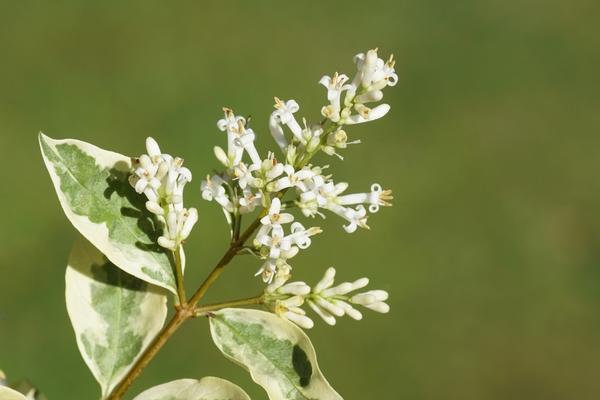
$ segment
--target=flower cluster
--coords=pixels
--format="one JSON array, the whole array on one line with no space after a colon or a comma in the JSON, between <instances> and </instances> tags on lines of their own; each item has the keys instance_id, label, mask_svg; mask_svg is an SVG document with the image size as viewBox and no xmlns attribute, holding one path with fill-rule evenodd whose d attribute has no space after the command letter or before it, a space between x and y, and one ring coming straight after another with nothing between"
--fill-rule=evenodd
<instances>
[{"instance_id":1,"label":"flower cluster","mask_svg":"<svg viewBox=\"0 0 600 400\"><path fill-rule=\"evenodd\" d=\"M312 158L320 151L343 158L337 153L359 140L349 141L344 126L375 120L389 112L389 105L383 103L370 109L366 104L382 101L384 87L396 85L397 80L392 56L386 63L378 57L376 49L356 55L357 74L352 81L345 75L335 74L331 77L325 76L320 81L327 89L328 106L323 107L322 114L327 118L318 125L296 117L301 108L294 99L285 100L275 97L274 110L269 117L269 130L282 155L278 159L273 152L267 152L264 158L255 147L256 133L249 126L249 119L236 114L229 108L223 108L224 117L217 122L218 129L227 134L227 148L215 147L214 154L225 168L221 172L208 176L201 184L202 197L221 206L231 226L232 242L236 241L243 216L260 209L260 228L253 241L252 251L263 260L257 273L267 283L287 281L291 275L289 260L311 244L311 237L322 231L317 227L306 228L288 211L295 207L305 217L325 216L325 210L343 218L346 232L351 233L360 228L367 228L368 212L375 213L382 206L391 206L391 190L384 190L380 184L373 184L368 192L347 194L348 183L334 181L331 174L325 173L328 167L311 164Z\"/></svg>"},{"instance_id":2,"label":"flower cluster","mask_svg":"<svg viewBox=\"0 0 600 400\"><path fill-rule=\"evenodd\" d=\"M336 73L332 76L323 76L319 82L327 89L327 98L330 104L322 108L321 112L323 116L340 125L349 125L376 120L386 115L390 109L389 104L380 104L372 108L365 104L380 102L383 98L383 89L388 86L393 86L399 81L394 69L395 62L391 55L387 62L378 57L376 48L364 53L357 54L354 59L357 68L357 72L353 80L347 84L349 76ZM344 92L343 109L341 99Z\"/></svg>"},{"instance_id":3,"label":"flower cluster","mask_svg":"<svg viewBox=\"0 0 600 400\"><path fill-rule=\"evenodd\" d=\"M332 267L327 269L322 279L312 287L303 282L291 282L287 283L283 280L277 279L266 288L264 296L265 302L275 313L305 329L311 329L314 324L301 306L306 304L329 325L336 325L336 318L346 315L356 320L362 320L363 314L353 306L359 305L371 310L381 313L389 312L389 305L385 302L388 298L388 293L383 290L372 290L355 294L349 293L366 287L369 282L368 278L361 278L353 282L346 282L333 286L336 270Z\"/></svg>"},{"instance_id":4,"label":"flower cluster","mask_svg":"<svg viewBox=\"0 0 600 400\"><path fill-rule=\"evenodd\" d=\"M189 235L198 218L198 214L195 208L186 209L183 205L183 191L186 184L192 180L192 175L189 169L183 167L183 159L162 153L156 141L149 136L146 140L146 147L147 153L134 160L134 170L128 180L137 193L143 193L147 199L145 205L148 210L155 215L162 228L162 234L157 241L160 246L175 251L179 248L181 244Z\"/></svg>"},{"instance_id":5,"label":"flower cluster","mask_svg":"<svg viewBox=\"0 0 600 400\"><path fill-rule=\"evenodd\" d=\"M254 241L255 247L260 248L259 253L263 255L267 260L258 271L256 275L262 275L264 281L270 283L277 274L280 279L289 279L291 268L287 261L296 255L300 249L305 249L309 247L311 243L311 237L321 232L321 228L313 227L307 229L299 222L292 222L294 219L293 215L288 213L281 213L281 203L278 197L273 199L267 215L260 219L261 226ZM290 233L285 236L283 225L292 223L290 227Z\"/></svg>"}]
</instances>

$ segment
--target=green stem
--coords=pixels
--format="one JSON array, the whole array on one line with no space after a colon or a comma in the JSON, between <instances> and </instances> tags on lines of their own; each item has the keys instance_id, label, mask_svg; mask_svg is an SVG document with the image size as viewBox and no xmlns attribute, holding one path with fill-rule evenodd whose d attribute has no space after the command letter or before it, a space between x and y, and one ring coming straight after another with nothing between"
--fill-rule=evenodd
<instances>
[{"instance_id":1,"label":"green stem","mask_svg":"<svg viewBox=\"0 0 600 400\"><path fill-rule=\"evenodd\" d=\"M198 307L195 309L196 316L199 316L209 312L219 310L225 308L241 306L264 304L264 297L262 294L257 296L253 297L212 304L207 305Z\"/></svg>"},{"instance_id":2,"label":"green stem","mask_svg":"<svg viewBox=\"0 0 600 400\"><path fill-rule=\"evenodd\" d=\"M234 222L234 229L233 233L232 242L239 240L241 230L242 220L242 215L238 213L235 217Z\"/></svg>"},{"instance_id":3,"label":"green stem","mask_svg":"<svg viewBox=\"0 0 600 400\"><path fill-rule=\"evenodd\" d=\"M196 306L203 297L209 288L218 278L229 263L241 248L242 249L245 243L260 225L260 218L265 214L267 210L264 210L259 216L241 235L238 240L231 244L227 252L223 256L194 294L191 296L188 304L192 307Z\"/></svg>"},{"instance_id":4,"label":"green stem","mask_svg":"<svg viewBox=\"0 0 600 400\"><path fill-rule=\"evenodd\" d=\"M321 140L319 146L312 152L307 152L301 156L295 166L295 169L300 169L306 166L310 161L314 155L318 153L322 146L326 143L328 135L334 131L340 126L336 123L333 123L327 127L329 120L327 119L320 123L324 132L321 135Z\"/></svg>"},{"instance_id":5,"label":"green stem","mask_svg":"<svg viewBox=\"0 0 600 400\"><path fill-rule=\"evenodd\" d=\"M183 268L181 256L180 250L181 252L182 250L180 246L174 251L173 250L173 255L175 262L176 282L179 301L179 305L182 306L186 304L187 300L184 284L183 275Z\"/></svg>"}]
</instances>

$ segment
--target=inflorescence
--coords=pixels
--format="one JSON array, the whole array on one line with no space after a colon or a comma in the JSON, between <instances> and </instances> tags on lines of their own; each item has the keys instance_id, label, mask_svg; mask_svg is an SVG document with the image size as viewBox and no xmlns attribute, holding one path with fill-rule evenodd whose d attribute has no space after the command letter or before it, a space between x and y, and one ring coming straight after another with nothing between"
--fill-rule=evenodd
<instances>
[{"instance_id":1,"label":"inflorescence","mask_svg":"<svg viewBox=\"0 0 600 400\"><path fill-rule=\"evenodd\" d=\"M224 168L221 172L208 176L200 184L203 199L216 202L223 210L235 236L239 230L242 216L261 210L260 226L248 250L263 259L257 273L268 285L265 290L265 302L279 315L307 329L314 325L300 306L306 303L329 324L335 324L335 318L346 315L358 320L363 316L354 306L358 304L378 312L388 312L387 292L378 290L352 295L348 294L367 285L368 279L362 278L352 283L346 282L333 287L335 269L329 268L321 281L312 288L302 282L287 283L291 277L290 259L310 246L312 237L322 232L318 226L305 227L289 212L296 207L304 217L325 217L326 213L335 214L344 220L343 229L351 234L359 228L367 228L368 213L376 213L380 206L391 206L392 192L375 183L365 192L347 194L348 182L334 182L327 165L315 165L311 163L313 156L320 152L343 159L340 152L360 140L349 140L345 127L379 119L389 113L390 105L381 102L384 88L397 84L393 56L386 61L378 57L377 48L354 56L357 72L352 80L346 75L335 73L331 76L323 76L318 82L327 89L327 104L320 109L324 120L318 124L309 124L304 118L299 121L296 116L301 108L295 100L282 100L275 97L275 109L269 117L269 130L282 156L277 157L273 151L261 154L255 145L256 134L246 118L235 114L230 108L223 108L224 116L217 123L218 129L226 134L227 148L215 146L214 154ZM183 207L183 188L191 179L191 172L182 166L183 160L160 152L158 145L151 137L146 141L147 153L138 158L130 182L138 193L144 193L148 200L145 207L156 216L163 230L157 244L175 252L187 237L198 218L197 209Z\"/></svg>"}]
</instances>

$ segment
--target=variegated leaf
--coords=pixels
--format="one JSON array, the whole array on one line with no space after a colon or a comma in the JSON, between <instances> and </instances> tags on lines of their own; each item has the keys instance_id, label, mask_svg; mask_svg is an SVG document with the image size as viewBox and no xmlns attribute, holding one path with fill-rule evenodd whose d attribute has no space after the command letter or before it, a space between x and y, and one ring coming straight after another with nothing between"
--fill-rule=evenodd
<instances>
[{"instance_id":1,"label":"variegated leaf","mask_svg":"<svg viewBox=\"0 0 600 400\"><path fill-rule=\"evenodd\" d=\"M112 264L87 240L80 238L75 244L70 256L66 274L66 300L68 313L74 329L80 353L101 387L104 398L120 380L163 326L167 313L167 291L150 284L126 273Z\"/></svg>"},{"instance_id":2,"label":"variegated leaf","mask_svg":"<svg viewBox=\"0 0 600 400\"><path fill-rule=\"evenodd\" d=\"M190 379L182 379L159 385L145 391L133 399L135 400L250 400L250 397L238 386L224 379L213 377L205 377L200 380Z\"/></svg>"},{"instance_id":3,"label":"variegated leaf","mask_svg":"<svg viewBox=\"0 0 600 400\"><path fill-rule=\"evenodd\" d=\"M0 400L27 400L27 398L22 394L12 389L5 386L0 386Z\"/></svg>"},{"instance_id":4,"label":"variegated leaf","mask_svg":"<svg viewBox=\"0 0 600 400\"><path fill-rule=\"evenodd\" d=\"M211 334L216 345L226 356L249 370L253 380L263 387L271 400L337 400L342 398L329 384L319 369L314 348L305 333L294 324L283 319L274 314L256 310L244 309L223 309L213 314L210 320Z\"/></svg>"},{"instance_id":5,"label":"variegated leaf","mask_svg":"<svg viewBox=\"0 0 600 400\"><path fill-rule=\"evenodd\" d=\"M175 280L169 256L164 249L156 244L158 233L151 214L145 209L145 199L130 186L128 179L131 167L131 159L123 155L101 149L88 143L72 139L54 140L40 133L39 140L43 157L65 214L78 231L107 256L110 261L128 273L146 281L168 289L176 294Z\"/></svg>"}]
</instances>

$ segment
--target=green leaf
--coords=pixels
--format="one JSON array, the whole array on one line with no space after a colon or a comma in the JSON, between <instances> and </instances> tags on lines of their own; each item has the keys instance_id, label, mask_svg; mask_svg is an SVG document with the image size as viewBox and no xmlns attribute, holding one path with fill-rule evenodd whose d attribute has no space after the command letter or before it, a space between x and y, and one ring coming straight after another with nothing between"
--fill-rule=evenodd
<instances>
[{"instance_id":1,"label":"green leaf","mask_svg":"<svg viewBox=\"0 0 600 400\"><path fill-rule=\"evenodd\" d=\"M5 386L0 386L0 400L27 400L27 398L22 394L16 391Z\"/></svg>"},{"instance_id":2,"label":"green leaf","mask_svg":"<svg viewBox=\"0 0 600 400\"><path fill-rule=\"evenodd\" d=\"M163 326L167 313L167 292L163 289L152 285L124 272L115 266L85 239L80 238L75 244L71 253L66 273L66 300L68 313L74 329L80 353L101 387L103 398L113 389Z\"/></svg>"},{"instance_id":3,"label":"green leaf","mask_svg":"<svg viewBox=\"0 0 600 400\"><path fill-rule=\"evenodd\" d=\"M314 348L305 333L294 324L281 318L274 314L256 310L242 309L223 309L213 314L210 320L211 334L216 345L226 356L247 369L255 382L263 387L271 400L336 400L342 398L329 384L319 369Z\"/></svg>"},{"instance_id":4,"label":"green leaf","mask_svg":"<svg viewBox=\"0 0 600 400\"><path fill-rule=\"evenodd\" d=\"M128 182L131 166L131 159L123 155L101 149L88 143L72 139L54 140L40 133L39 140L43 158L56 190L61 205L67 217L79 232L108 257L111 262L128 273L146 281L165 288L176 294L176 286L171 262L167 252L155 243L160 232L156 228L152 214L145 209L145 197L135 192Z\"/></svg>"},{"instance_id":5,"label":"green leaf","mask_svg":"<svg viewBox=\"0 0 600 400\"><path fill-rule=\"evenodd\" d=\"M226 380L213 377L205 377L200 380L190 379L182 379L159 385L145 391L133 399L135 400L250 400L250 397L238 386Z\"/></svg>"}]
</instances>

